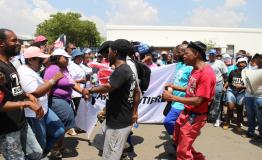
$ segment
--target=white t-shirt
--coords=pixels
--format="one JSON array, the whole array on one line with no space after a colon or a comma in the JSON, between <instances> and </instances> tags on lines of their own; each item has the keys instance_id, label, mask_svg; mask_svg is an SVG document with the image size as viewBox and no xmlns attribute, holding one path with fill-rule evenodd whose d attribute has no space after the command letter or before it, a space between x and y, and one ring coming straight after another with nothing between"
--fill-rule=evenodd
<instances>
[{"instance_id":1,"label":"white t-shirt","mask_svg":"<svg viewBox=\"0 0 262 160\"><path fill-rule=\"evenodd\" d=\"M223 61L219 60L215 60L214 62L208 62L214 71L216 75L216 83L223 82L223 74L227 74L227 69L228 71L227 67Z\"/></svg>"},{"instance_id":2,"label":"white t-shirt","mask_svg":"<svg viewBox=\"0 0 262 160\"><path fill-rule=\"evenodd\" d=\"M17 71L18 71L19 76L21 85L23 90L27 93L33 93L40 85L44 84L44 82L42 78L34 71L32 69L25 65L21 65L23 66L19 67ZM44 111L44 113L45 115L48 109L48 98L47 94L39 98L38 99L38 100L42 107ZM36 117L35 112L28 108L25 108L25 116L28 117Z\"/></svg>"},{"instance_id":3,"label":"white t-shirt","mask_svg":"<svg viewBox=\"0 0 262 160\"><path fill-rule=\"evenodd\" d=\"M79 65L73 62L74 63L69 64L68 69L68 70L70 74L73 79L73 80L77 80L84 79L86 76L86 74L83 68ZM72 98L78 97L82 97L83 96L79 93L73 90L72 94ZM80 85L83 89L85 86L84 84L80 84Z\"/></svg>"}]
</instances>

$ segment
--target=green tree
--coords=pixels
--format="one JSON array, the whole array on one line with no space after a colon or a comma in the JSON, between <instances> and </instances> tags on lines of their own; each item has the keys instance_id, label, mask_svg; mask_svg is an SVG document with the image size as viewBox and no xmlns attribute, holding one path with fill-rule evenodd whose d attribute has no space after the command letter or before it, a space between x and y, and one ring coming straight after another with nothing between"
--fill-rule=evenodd
<instances>
[{"instance_id":1,"label":"green tree","mask_svg":"<svg viewBox=\"0 0 262 160\"><path fill-rule=\"evenodd\" d=\"M53 43L58 37L59 35L64 34L66 35L67 41L67 42L71 42L76 44L77 46L82 47L97 47L101 43L102 39L99 32L97 31L96 24L93 22L86 20L81 20L81 14L77 13L67 12L69 13L61 13L59 12L50 16L50 19L46 20L38 25L36 31L36 35L43 35L47 37L49 43Z\"/></svg>"},{"instance_id":2,"label":"green tree","mask_svg":"<svg viewBox=\"0 0 262 160\"><path fill-rule=\"evenodd\" d=\"M211 40L207 40L209 41L205 40L204 43L205 43L207 47L207 51L208 51L213 48L216 48L217 46L217 44Z\"/></svg>"}]
</instances>

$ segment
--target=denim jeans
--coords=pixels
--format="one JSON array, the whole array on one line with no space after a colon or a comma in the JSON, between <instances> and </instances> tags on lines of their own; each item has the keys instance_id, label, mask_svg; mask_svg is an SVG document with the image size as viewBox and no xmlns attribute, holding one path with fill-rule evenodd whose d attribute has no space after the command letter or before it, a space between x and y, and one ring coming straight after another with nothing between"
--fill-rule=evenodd
<instances>
[{"instance_id":1,"label":"denim jeans","mask_svg":"<svg viewBox=\"0 0 262 160\"><path fill-rule=\"evenodd\" d=\"M52 99L52 103L50 108L52 109L63 123L66 131L72 128L76 128L76 126L74 114L73 110L71 106L72 105L71 101L68 101L68 100L56 97L53 97Z\"/></svg>"},{"instance_id":2,"label":"denim jeans","mask_svg":"<svg viewBox=\"0 0 262 160\"><path fill-rule=\"evenodd\" d=\"M35 135L32 130L29 124L27 124L21 131L21 140L22 148L25 154L26 160L39 160L43 157L42 156L43 151L36 138Z\"/></svg>"},{"instance_id":3,"label":"denim jeans","mask_svg":"<svg viewBox=\"0 0 262 160\"><path fill-rule=\"evenodd\" d=\"M256 102L255 103L257 111L257 121L258 125L259 135L262 136L262 98L256 98Z\"/></svg>"},{"instance_id":4,"label":"denim jeans","mask_svg":"<svg viewBox=\"0 0 262 160\"><path fill-rule=\"evenodd\" d=\"M56 142L58 140L64 135L65 131L63 123L61 121L55 113L50 109L49 108L43 119L39 120L35 118L27 118L28 122L33 130L40 145L46 154L47 153L48 153Z\"/></svg>"},{"instance_id":5,"label":"denim jeans","mask_svg":"<svg viewBox=\"0 0 262 160\"><path fill-rule=\"evenodd\" d=\"M218 120L220 119L221 107L221 100L223 89L223 83L221 82L222 83L217 83L216 86L215 90L216 90L214 99L212 104L210 108L209 115L209 119L214 120Z\"/></svg>"},{"instance_id":6,"label":"denim jeans","mask_svg":"<svg viewBox=\"0 0 262 160\"><path fill-rule=\"evenodd\" d=\"M256 98L254 97L245 97L245 105L247 113L248 130L248 133L253 135L255 131L256 123L256 109L257 111L255 104L255 102Z\"/></svg>"},{"instance_id":7,"label":"denim jeans","mask_svg":"<svg viewBox=\"0 0 262 160\"><path fill-rule=\"evenodd\" d=\"M21 138L21 130L19 130L17 131L1 135L0 136L0 151L5 159L8 160L23 160L25 159L23 149L22 151Z\"/></svg>"}]
</instances>

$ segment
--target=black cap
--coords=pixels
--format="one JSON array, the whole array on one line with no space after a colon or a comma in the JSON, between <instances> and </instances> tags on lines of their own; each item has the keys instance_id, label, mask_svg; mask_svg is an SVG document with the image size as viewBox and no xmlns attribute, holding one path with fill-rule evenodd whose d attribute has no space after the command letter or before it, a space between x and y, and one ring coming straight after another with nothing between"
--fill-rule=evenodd
<instances>
[{"instance_id":1,"label":"black cap","mask_svg":"<svg viewBox=\"0 0 262 160\"><path fill-rule=\"evenodd\" d=\"M206 55L205 51L206 53L206 50L207 46L203 43L200 41L196 41L194 42L190 41L190 43L189 43L187 48L192 48L196 50L201 53L204 60L205 61L207 61Z\"/></svg>"},{"instance_id":2,"label":"black cap","mask_svg":"<svg viewBox=\"0 0 262 160\"><path fill-rule=\"evenodd\" d=\"M118 39L114 41L110 44L110 46L112 50L116 50L119 54L126 54L126 55L130 53L132 51L132 47L131 43L127 40L123 39Z\"/></svg>"},{"instance_id":3,"label":"black cap","mask_svg":"<svg viewBox=\"0 0 262 160\"><path fill-rule=\"evenodd\" d=\"M111 43L113 42L111 41L105 41L99 48L97 52L99 53L103 53L105 50L109 48Z\"/></svg>"}]
</instances>

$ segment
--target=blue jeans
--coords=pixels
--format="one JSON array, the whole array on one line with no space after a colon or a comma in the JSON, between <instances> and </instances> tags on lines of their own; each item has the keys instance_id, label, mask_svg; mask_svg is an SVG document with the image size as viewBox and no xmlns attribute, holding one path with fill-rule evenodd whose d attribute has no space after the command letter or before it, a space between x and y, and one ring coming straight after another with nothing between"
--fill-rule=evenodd
<instances>
[{"instance_id":1,"label":"blue jeans","mask_svg":"<svg viewBox=\"0 0 262 160\"><path fill-rule=\"evenodd\" d=\"M66 131L72 128L76 128L76 126L74 114L72 107L71 108L72 102L65 99L60 98L56 97L52 97L52 103L50 107L56 114L63 123Z\"/></svg>"},{"instance_id":2,"label":"blue jeans","mask_svg":"<svg viewBox=\"0 0 262 160\"><path fill-rule=\"evenodd\" d=\"M221 82L222 83L217 83L216 86L215 91L216 89L215 96L215 97L212 104L210 108L209 114L209 118L212 120L219 120L221 111L221 104L220 106L222 94L223 88L223 83Z\"/></svg>"},{"instance_id":3,"label":"blue jeans","mask_svg":"<svg viewBox=\"0 0 262 160\"><path fill-rule=\"evenodd\" d=\"M258 125L259 135L262 136L262 98L256 98L256 102L255 103L257 111L257 121Z\"/></svg>"},{"instance_id":4,"label":"blue jeans","mask_svg":"<svg viewBox=\"0 0 262 160\"><path fill-rule=\"evenodd\" d=\"M254 97L245 97L245 105L247 113L248 130L248 133L253 135L255 131L256 123L256 109L257 111L255 104L255 102L256 98Z\"/></svg>"},{"instance_id":5,"label":"blue jeans","mask_svg":"<svg viewBox=\"0 0 262 160\"><path fill-rule=\"evenodd\" d=\"M25 159L28 160L37 160L41 159L43 151L36 138L35 135L32 130L29 124L27 124L21 131L21 142L22 148L25 154Z\"/></svg>"},{"instance_id":6,"label":"blue jeans","mask_svg":"<svg viewBox=\"0 0 262 160\"><path fill-rule=\"evenodd\" d=\"M243 92L238 92L234 90L233 90L230 88L229 87L226 93L227 101L229 103L231 103L236 104L240 106L242 106L244 102L245 94L245 92L241 91Z\"/></svg>"},{"instance_id":7,"label":"blue jeans","mask_svg":"<svg viewBox=\"0 0 262 160\"><path fill-rule=\"evenodd\" d=\"M176 121L178 118L182 110L176 109L172 107L171 108L166 117L164 121L165 122L163 122L167 132L169 135L173 135L175 125Z\"/></svg>"},{"instance_id":8,"label":"blue jeans","mask_svg":"<svg viewBox=\"0 0 262 160\"><path fill-rule=\"evenodd\" d=\"M40 145L46 154L47 153L48 153L56 142L64 135L65 131L63 123L61 121L55 113L50 109L49 108L43 119L39 120L35 118L27 118L28 122L30 125Z\"/></svg>"}]
</instances>

